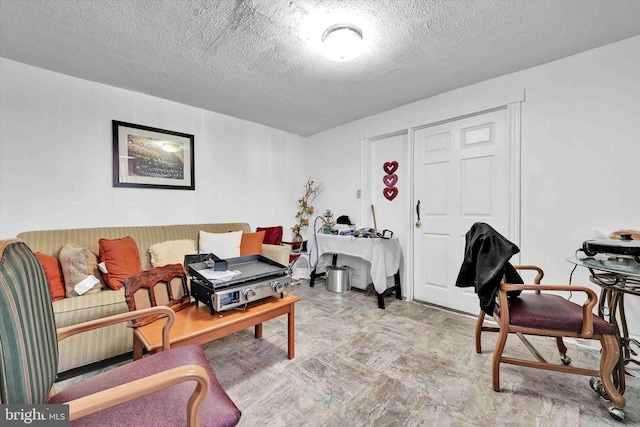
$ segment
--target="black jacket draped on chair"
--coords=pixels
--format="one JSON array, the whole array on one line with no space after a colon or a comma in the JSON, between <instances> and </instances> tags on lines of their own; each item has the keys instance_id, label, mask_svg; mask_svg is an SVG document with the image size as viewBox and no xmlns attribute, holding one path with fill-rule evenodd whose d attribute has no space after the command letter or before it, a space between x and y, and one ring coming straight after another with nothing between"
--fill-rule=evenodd
<instances>
[{"instance_id":1,"label":"black jacket draped on chair","mask_svg":"<svg viewBox=\"0 0 640 427\"><path fill-rule=\"evenodd\" d=\"M498 288L503 277L507 283L522 284L523 280L515 269L509 262L510 258L515 254L519 253L519 248L486 223L475 223L466 234L465 253L462 265L456 283L456 287L474 287L480 301L480 308L489 315L493 315Z\"/></svg>"}]
</instances>

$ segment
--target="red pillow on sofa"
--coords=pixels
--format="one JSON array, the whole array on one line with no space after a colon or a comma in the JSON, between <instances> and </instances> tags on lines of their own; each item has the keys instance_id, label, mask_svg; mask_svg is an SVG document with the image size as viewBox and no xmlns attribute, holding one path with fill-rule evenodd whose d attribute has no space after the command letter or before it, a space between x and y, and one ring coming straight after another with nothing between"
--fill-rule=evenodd
<instances>
[{"instance_id":1,"label":"red pillow on sofa","mask_svg":"<svg viewBox=\"0 0 640 427\"><path fill-rule=\"evenodd\" d=\"M254 233L243 233L242 235L240 249L240 256L259 255L262 253L262 246L265 236L266 231L258 231Z\"/></svg>"},{"instance_id":2,"label":"red pillow on sofa","mask_svg":"<svg viewBox=\"0 0 640 427\"><path fill-rule=\"evenodd\" d=\"M52 301L57 301L65 298L65 287L62 270L58 259L50 255L44 254L40 252L36 252L36 255L39 259L43 267L45 275L48 285Z\"/></svg>"},{"instance_id":3,"label":"red pillow on sofa","mask_svg":"<svg viewBox=\"0 0 640 427\"><path fill-rule=\"evenodd\" d=\"M106 264L107 274L103 275L106 283L109 287L115 290L119 289L124 286L124 280L142 271L141 263L138 249L135 241L132 237L128 236L120 239L99 239L99 255L100 261Z\"/></svg>"},{"instance_id":4,"label":"red pillow on sofa","mask_svg":"<svg viewBox=\"0 0 640 427\"><path fill-rule=\"evenodd\" d=\"M263 242L264 244L281 245L283 233L283 226L275 226L273 227L257 227L256 231L265 231L265 236Z\"/></svg>"}]
</instances>

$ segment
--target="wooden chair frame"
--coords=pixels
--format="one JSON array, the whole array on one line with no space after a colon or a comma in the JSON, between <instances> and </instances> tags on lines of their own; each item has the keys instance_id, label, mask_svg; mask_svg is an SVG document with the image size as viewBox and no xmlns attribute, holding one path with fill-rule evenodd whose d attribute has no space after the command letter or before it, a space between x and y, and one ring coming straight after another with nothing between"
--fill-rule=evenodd
<instances>
[{"instance_id":1,"label":"wooden chair frame","mask_svg":"<svg viewBox=\"0 0 640 427\"><path fill-rule=\"evenodd\" d=\"M137 311L135 298L135 294L146 290L149 300L150 306L155 307L155 306L164 305L176 311L191 305L191 299L186 280L186 275L181 264L173 264L156 268L142 272L124 280L125 294L125 299L130 311ZM156 293L156 286L163 284L167 292L168 300L166 304L159 303ZM181 288L183 295L180 299L175 299L171 284L172 280L177 278L181 279ZM159 316L148 316L143 318L139 318L131 321L131 325L137 327L145 325L157 319Z\"/></svg>"},{"instance_id":2,"label":"wooden chair frame","mask_svg":"<svg viewBox=\"0 0 640 427\"><path fill-rule=\"evenodd\" d=\"M481 331L500 332L500 327L484 326L485 312L480 310L477 321L475 333L476 353L482 353L481 344ZM533 265L516 265L513 267L517 270L526 271L536 271L537 273L533 281L535 285L539 285L544 277L544 272L540 267ZM571 362L571 358L567 354L567 348L564 343L562 337L556 337L556 342L562 363L568 366ZM531 343L521 333L517 333L518 337L529 350L537 357L537 352ZM535 293L540 294L540 289L536 289Z\"/></svg>"},{"instance_id":3,"label":"wooden chair frame","mask_svg":"<svg viewBox=\"0 0 640 427\"><path fill-rule=\"evenodd\" d=\"M594 333L593 320L593 310L599 300L594 291L586 287L570 285L541 285L540 282L544 275L543 271L539 267L533 266L513 266L520 270L533 270L538 272L533 284L526 285L501 283L498 292L498 300L497 304L500 310L500 316L493 315L498 327L483 327L485 313L481 311L476 325L476 351L481 354L481 344L480 337L482 331L491 331L500 333L493 352L492 369L492 386L495 391L501 391L500 384L500 364L504 363L533 368L590 376L600 378L603 390L597 390L592 383L593 389L611 401L614 406L609 408L609 412L614 418L624 419L623 409L627 402L621 393L625 390L619 390L614 382L614 376L625 374L621 363L619 337L613 334L604 334ZM580 293L585 293L587 298L582 307L582 329L578 332L573 332L523 327L510 324L508 293L515 291L533 291L538 294L542 291L554 291ZM592 369L570 366L571 359L566 356L566 347L562 341L563 337L599 340L602 350L599 369ZM549 363L544 358L527 339L524 335L555 337L558 348L563 357L562 364ZM516 334L535 357L536 361L502 356L508 337L511 333Z\"/></svg>"},{"instance_id":4,"label":"wooden chair frame","mask_svg":"<svg viewBox=\"0 0 640 427\"><path fill-rule=\"evenodd\" d=\"M196 381L196 386L187 404L187 414L188 426L193 427L199 426L199 409L210 388L210 381L206 371L199 365L184 365L109 389L67 402L69 406L70 421L74 420L140 397L185 381ZM57 329L58 342L70 336L90 330L136 319L142 317L167 318L163 327L163 350L168 350L170 346L169 339L169 331L175 320L175 313L167 306L158 306L131 312L119 314ZM49 396L55 395L55 384L50 391Z\"/></svg>"}]
</instances>

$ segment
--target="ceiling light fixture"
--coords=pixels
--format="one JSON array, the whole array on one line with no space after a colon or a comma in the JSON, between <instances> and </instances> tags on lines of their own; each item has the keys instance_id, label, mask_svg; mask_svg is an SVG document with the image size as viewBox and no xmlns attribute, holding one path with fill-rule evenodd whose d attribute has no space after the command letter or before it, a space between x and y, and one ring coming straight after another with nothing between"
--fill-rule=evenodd
<instances>
[{"instance_id":1,"label":"ceiling light fixture","mask_svg":"<svg viewBox=\"0 0 640 427\"><path fill-rule=\"evenodd\" d=\"M363 52L363 35L361 30L356 26L348 24L340 24L329 27L324 33L322 37L323 51L326 58L338 62L344 62L352 60L358 57Z\"/></svg>"}]
</instances>

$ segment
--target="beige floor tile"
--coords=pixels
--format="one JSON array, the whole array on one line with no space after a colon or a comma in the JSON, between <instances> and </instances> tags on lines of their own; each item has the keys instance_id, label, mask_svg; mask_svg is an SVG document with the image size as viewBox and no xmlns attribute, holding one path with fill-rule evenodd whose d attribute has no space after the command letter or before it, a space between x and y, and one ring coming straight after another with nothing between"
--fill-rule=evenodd
<instances>
[{"instance_id":1,"label":"beige floor tile","mask_svg":"<svg viewBox=\"0 0 640 427\"><path fill-rule=\"evenodd\" d=\"M222 385L243 413L240 426L321 426L326 427L391 426L619 426L640 425L640 367L630 366L627 381L626 424L620 424L609 417L605 404L590 388L586 377L508 365L501 366L501 392L494 392L491 385L492 350L498 334L485 331L482 336L483 354L475 353L475 317L459 314L422 304L398 300L391 296L385 298L386 310L377 309L377 298L357 289L341 294L329 293L321 280L313 289L305 283L290 290L303 298L296 306L296 356L292 361L287 358L286 318L278 318L264 323L262 339L254 339L252 328L203 346L205 353ZM600 348L568 343L570 357L580 366L597 367ZM555 340L546 338L533 338L533 342L548 360L558 359ZM514 335L509 340L504 353L519 357L530 357L526 349ZM58 384L58 389L79 379L73 378Z\"/></svg>"}]
</instances>

